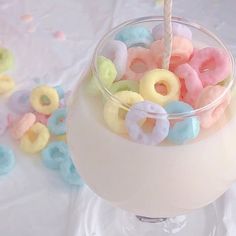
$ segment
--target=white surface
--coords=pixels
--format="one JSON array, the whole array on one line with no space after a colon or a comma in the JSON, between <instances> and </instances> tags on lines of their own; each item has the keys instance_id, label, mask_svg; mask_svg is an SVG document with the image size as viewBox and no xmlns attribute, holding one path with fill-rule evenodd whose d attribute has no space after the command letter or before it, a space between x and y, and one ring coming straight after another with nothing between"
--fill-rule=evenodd
<instances>
[{"instance_id":1,"label":"white surface","mask_svg":"<svg viewBox=\"0 0 236 236\"><path fill-rule=\"evenodd\" d=\"M43 81L52 85L61 83L68 89L73 87L88 63L97 41L111 27L125 20L136 17L157 14L161 9L155 9L152 0L47 0L40 1L35 0L0 0L0 40L8 47L12 49L16 57L16 67L13 74L19 86L32 86L32 79L38 77ZM86 187L81 191L67 185L59 178L58 174L45 168L38 157L29 157L19 151L17 144L13 144L7 136L0 138L0 143L13 145L17 155L17 163L15 169L10 175L0 178L0 235L9 236L36 236L40 235L49 236L77 236L92 235L97 229L96 217L85 219L85 214L89 209L88 201L96 198ZM236 55L236 36L234 26L236 18L236 2L232 0L223 1L219 0L175 0L175 15L184 16L207 26L225 40ZM236 219L236 187L234 187L215 204L218 225L217 236L234 236L236 232L236 227L234 223ZM61 30L66 33L68 40L63 42L55 40L52 36L52 31ZM20 21L20 16L29 12L35 16L35 22L26 24ZM26 28L38 25L35 33L28 33ZM0 98L0 108L4 109L4 99ZM84 220L91 221L89 225L85 224ZM95 235L105 236L98 233Z\"/></svg>"}]
</instances>

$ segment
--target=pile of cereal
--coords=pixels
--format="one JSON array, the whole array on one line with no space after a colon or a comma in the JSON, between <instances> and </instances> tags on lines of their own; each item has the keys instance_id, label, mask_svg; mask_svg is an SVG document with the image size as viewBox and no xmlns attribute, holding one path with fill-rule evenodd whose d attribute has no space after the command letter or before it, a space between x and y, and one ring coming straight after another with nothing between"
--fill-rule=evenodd
<instances>
[{"instance_id":1,"label":"pile of cereal","mask_svg":"<svg viewBox=\"0 0 236 236\"><path fill-rule=\"evenodd\" d=\"M6 114L0 114L0 135L2 135L8 130L11 136L19 145L22 151L28 154L32 154L41 153L43 164L50 169L55 169L59 171L64 180L70 184L78 185L82 185L83 183L72 162L66 140L66 118L67 114L65 92L61 86L52 87L45 85L40 85L32 90L26 89L15 91L11 94L7 102L9 108L12 113ZM8 173L15 166L15 157L13 151L6 146L0 145L0 175ZM7 69L11 68L13 59L12 54L5 49L0 49L0 71L3 72ZM8 75L2 75L0 78L0 93L3 94L10 92L14 86L13 80Z\"/></svg>"},{"instance_id":2,"label":"pile of cereal","mask_svg":"<svg viewBox=\"0 0 236 236\"><path fill-rule=\"evenodd\" d=\"M183 144L196 138L202 129L207 129L216 123L225 111L230 102L230 95L224 86L224 82L231 76L231 64L229 56L223 49L214 47L194 48L191 31L187 26L177 23L172 23L173 29L173 42L169 70L161 69L164 53L164 25L160 24L154 27L151 32L148 28L137 26L128 27L122 30L111 40L105 44L100 55L97 59L97 76L104 87L116 98L123 104L128 105L127 111L111 99L104 98L105 103L104 108L104 119L108 127L114 132L121 135L128 135L130 139L136 142L149 145L157 145L161 143L165 140L175 144ZM198 116L190 116L183 119L175 120L170 121L169 117L174 114L179 114L194 113L194 110L204 107L213 102L222 95L223 99L220 102L214 109L210 109ZM100 94L98 79L93 76L90 80L88 86L88 92L95 96Z\"/></svg>"}]
</instances>

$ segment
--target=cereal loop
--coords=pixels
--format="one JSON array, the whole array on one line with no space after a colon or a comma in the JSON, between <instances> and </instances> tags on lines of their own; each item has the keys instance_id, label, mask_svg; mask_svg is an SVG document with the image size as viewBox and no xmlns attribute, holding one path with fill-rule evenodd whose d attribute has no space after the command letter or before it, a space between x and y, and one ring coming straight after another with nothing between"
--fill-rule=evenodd
<instances>
[{"instance_id":1,"label":"cereal loop","mask_svg":"<svg viewBox=\"0 0 236 236\"><path fill-rule=\"evenodd\" d=\"M121 91L130 91L137 92L138 94L139 90L139 85L138 81L130 80L123 80L113 83L110 89L110 91L113 95L114 94Z\"/></svg>"},{"instance_id":2,"label":"cereal loop","mask_svg":"<svg viewBox=\"0 0 236 236\"><path fill-rule=\"evenodd\" d=\"M74 165L70 159L68 159L68 160L61 163L60 166L59 170L60 174L66 183L68 183L72 185L80 186L80 187L84 185L84 183L82 179L76 169Z\"/></svg>"},{"instance_id":3,"label":"cereal loop","mask_svg":"<svg viewBox=\"0 0 236 236\"><path fill-rule=\"evenodd\" d=\"M127 133L127 129L125 125L125 116L127 111L123 108L117 103L111 100L108 100L105 105L104 108L104 117L105 121L110 129L114 132L120 134L125 134ZM115 94L114 95L122 104L126 104L131 106L134 104L143 100L142 96L137 93L130 91L122 91Z\"/></svg>"},{"instance_id":4,"label":"cereal loop","mask_svg":"<svg viewBox=\"0 0 236 236\"><path fill-rule=\"evenodd\" d=\"M6 75L0 75L0 95L3 94L4 94L10 91L15 87L15 83L13 79L10 77Z\"/></svg>"},{"instance_id":5,"label":"cereal loop","mask_svg":"<svg viewBox=\"0 0 236 236\"><path fill-rule=\"evenodd\" d=\"M190 116L192 117L187 117L180 121L175 122L173 126L171 126L169 131L168 138L170 141L176 144L183 144L189 141L194 139L199 135L200 129L200 123L197 117L195 116ZM173 101L175 102L171 102L164 107L168 114L179 113L184 113L193 111L193 108L188 104L183 102L177 101Z\"/></svg>"},{"instance_id":6,"label":"cereal loop","mask_svg":"<svg viewBox=\"0 0 236 236\"><path fill-rule=\"evenodd\" d=\"M193 52L193 46L191 41L186 38L175 36L173 39L172 50L170 62L170 69L173 71L178 65L183 64L189 61L189 59ZM164 51L164 39L153 42L150 48L151 51L153 56L156 61L157 65L161 65L163 59Z\"/></svg>"},{"instance_id":7,"label":"cereal loop","mask_svg":"<svg viewBox=\"0 0 236 236\"><path fill-rule=\"evenodd\" d=\"M172 26L173 36L178 36L192 40L192 33L190 29L186 26L182 24L174 22L173 21ZM155 26L152 31L153 36L155 40L162 40L160 39L164 38L164 24L160 24L156 26Z\"/></svg>"},{"instance_id":8,"label":"cereal loop","mask_svg":"<svg viewBox=\"0 0 236 236\"><path fill-rule=\"evenodd\" d=\"M30 101L32 106L37 112L47 115L49 115L56 110L59 106L59 97L57 92L56 89L46 86L42 85L44 86L40 86L34 89L33 90L30 97Z\"/></svg>"},{"instance_id":9,"label":"cereal loop","mask_svg":"<svg viewBox=\"0 0 236 236\"><path fill-rule=\"evenodd\" d=\"M139 26L134 26L132 27L128 27L120 31L115 37L116 40L119 40L123 42L127 45L128 48L133 47L139 46L148 48L153 41L153 37L151 33L147 28Z\"/></svg>"},{"instance_id":10,"label":"cereal loop","mask_svg":"<svg viewBox=\"0 0 236 236\"><path fill-rule=\"evenodd\" d=\"M144 48L140 47L136 47L134 48L130 48L128 51L128 60L126 72L124 76L124 79L131 80L139 80L143 77L144 73L150 70L157 68L157 66L153 60L152 55L149 49Z\"/></svg>"},{"instance_id":11,"label":"cereal loop","mask_svg":"<svg viewBox=\"0 0 236 236\"><path fill-rule=\"evenodd\" d=\"M117 40L113 40L108 42L107 43L103 49L102 54L105 57L109 59L113 62L115 66L117 71L117 75L116 80L120 80L123 76L125 72L126 68L127 60L128 59L127 46L122 42Z\"/></svg>"},{"instance_id":12,"label":"cereal loop","mask_svg":"<svg viewBox=\"0 0 236 236\"><path fill-rule=\"evenodd\" d=\"M105 57L101 56L99 56L97 60L97 66L98 78L96 77L91 73L89 75L89 82L87 88L88 93L95 96L100 94L100 90L99 85L100 87L99 80L101 84L108 89L110 88L112 84L115 80L117 75L117 71L115 66L111 60Z\"/></svg>"},{"instance_id":13,"label":"cereal loop","mask_svg":"<svg viewBox=\"0 0 236 236\"><path fill-rule=\"evenodd\" d=\"M185 87L186 88L186 92L183 96L183 101L184 101L192 105L193 105L200 94L203 88L202 82L201 81L196 71L188 64L183 64L179 66L176 69L174 73L183 81L183 83L181 87Z\"/></svg>"},{"instance_id":14,"label":"cereal loop","mask_svg":"<svg viewBox=\"0 0 236 236\"><path fill-rule=\"evenodd\" d=\"M20 145L21 149L27 153L29 153L33 154L38 152L45 148L49 140L50 136L49 132L47 128L47 127L40 123L35 123L23 136L20 141Z\"/></svg>"},{"instance_id":15,"label":"cereal loop","mask_svg":"<svg viewBox=\"0 0 236 236\"><path fill-rule=\"evenodd\" d=\"M43 162L46 167L52 169L59 169L60 165L63 161L65 161L70 158L68 147L64 142L52 142L41 152Z\"/></svg>"},{"instance_id":16,"label":"cereal loop","mask_svg":"<svg viewBox=\"0 0 236 236\"><path fill-rule=\"evenodd\" d=\"M157 145L159 144L167 137L169 129L169 122L166 115L167 115L166 111L160 105L147 101L143 101L135 104L131 107L126 116L125 123L128 130L128 133L132 140L136 141L136 142L148 145ZM154 126L150 132L145 132L141 126L140 127L140 122L143 123L143 120L147 120L150 116L149 113L152 114L152 118L155 122ZM163 115L163 118L158 118L159 114Z\"/></svg>"},{"instance_id":17,"label":"cereal loop","mask_svg":"<svg viewBox=\"0 0 236 236\"><path fill-rule=\"evenodd\" d=\"M12 170L15 165L15 156L12 150L7 147L0 145L0 175L4 175L8 173Z\"/></svg>"},{"instance_id":18,"label":"cereal loop","mask_svg":"<svg viewBox=\"0 0 236 236\"><path fill-rule=\"evenodd\" d=\"M13 93L9 99L7 105L8 103L8 107L12 110L11 111L16 113L18 114L22 114L27 113L32 111L32 109L29 98L30 96L31 91L26 89L22 90L19 90Z\"/></svg>"},{"instance_id":19,"label":"cereal loop","mask_svg":"<svg viewBox=\"0 0 236 236\"><path fill-rule=\"evenodd\" d=\"M66 122L67 112L65 108L61 108L57 110L49 117L47 124L48 124L48 128L51 133L51 134L56 135L64 135L66 132Z\"/></svg>"},{"instance_id":20,"label":"cereal loop","mask_svg":"<svg viewBox=\"0 0 236 236\"><path fill-rule=\"evenodd\" d=\"M32 127L36 120L36 116L32 113L26 113L26 114L22 116L19 120L14 123L10 129L11 134L14 139L19 139Z\"/></svg>"},{"instance_id":21,"label":"cereal loop","mask_svg":"<svg viewBox=\"0 0 236 236\"><path fill-rule=\"evenodd\" d=\"M178 78L171 72L167 70L161 69L156 69L146 73L142 79L140 81L140 93L144 99L160 104L162 106L171 101L177 100L179 99L180 91L180 83ZM166 94L163 95L156 90L156 85L161 85L165 87L166 89Z\"/></svg>"},{"instance_id":22,"label":"cereal loop","mask_svg":"<svg viewBox=\"0 0 236 236\"><path fill-rule=\"evenodd\" d=\"M219 120L223 115L226 109L230 103L231 97L229 93L226 93L226 94L222 99L218 105L209 110L203 111L200 115L200 117L201 127L205 128L209 128ZM196 108L201 108L206 106L210 104L210 103L214 101L225 93L225 88L219 85L215 85L217 86L209 86L204 88L196 102Z\"/></svg>"},{"instance_id":23,"label":"cereal loop","mask_svg":"<svg viewBox=\"0 0 236 236\"><path fill-rule=\"evenodd\" d=\"M2 73L12 68L14 63L14 60L13 55L10 50L9 50L5 48L0 48L0 73Z\"/></svg>"},{"instance_id":24,"label":"cereal loop","mask_svg":"<svg viewBox=\"0 0 236 236\"><path fill-rule=\"evenodd\" d=\"M196 71L198 74L201 80L204 87L208 86L209 85L215 85L220 82L224 80L230 75L231 67L229 58L227 54L223 50L215 48L209 47L195 51L195 52L192 58L189 63Z\"/></svg>"}]
</instances>

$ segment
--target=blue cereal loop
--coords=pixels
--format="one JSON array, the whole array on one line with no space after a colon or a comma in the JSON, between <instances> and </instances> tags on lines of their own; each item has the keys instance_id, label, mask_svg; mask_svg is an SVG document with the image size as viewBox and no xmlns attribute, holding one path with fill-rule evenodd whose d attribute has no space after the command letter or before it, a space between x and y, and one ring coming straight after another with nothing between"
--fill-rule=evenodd
<instances>
[{"instance_id":1,"label":"blue cereal loop","mask_svg":"<svg viewBox=\"0 0 236 236\"><path fill-rule=\"evenodd\" d=\"M66 120L67 112L65 108L61 108L57 110L49 117L48 122L48 127L50 131L53 135L62 135L66 133Z\"/></svg>"},{"instance_id":2,"label":"blue cereal loop","mask_svg":"<svg viewBox=\"0 0 236 236\"><path fill-rule=\"evenodd\" d=\"M15 165L15 156L12 150L4 146L0 145L0 175L4 175L8 173L12 170Z\"/></svg>"},{"instance_id":3,"label":"blue cereal loop","mask_svg":"<svg viewBox=\"0 0 236 236\"><path fill-rule=\"evenodd\" d=\"M51 143L41 152L43 163L47 168L54 169L59 169L60 164L64 161L68 160L70 157L68 147L66 143L61 141L56 141Z\"/></svg>"},{"instance_id":4,"label":"blue cereal loop","mask_svg":"<svg viewBox=\"0 0 236 236\"><path fill-rule=\"evenodd\" d=\"M153 41L154 41L153 37L151 33L147 28L138 26L132 26L134 27L129 27L122 30L115 36L115 39L123 42L127 45L128 49L130 47L140 46L148 48Z\"/></svg>"},{"instance_id":5,"label":"blue cereal loop","mask_svg":"<svg viewBox=\"0 0 236 236\"><path fill-rule=\"evenodd\" d=\"M56 89L57 92L60 99L63 99L65 94L65 92L62 86L58 85L59 86L55 86L54 89Z\"/></svg>"},{"instance_id":6,"label":"blue cereal loop","mask_svg":"<svg viewBox=\"0 0 236 236\"><path fill-rule=\"evenodd\" d=\"M197 117L193 116L194 117L189 117L185 118L181 121L175 123L173 127L170 128L169 133L167 138L172 142L176 144L183 144L195 138L199 135L200 129L200 123ZM167 113L171 114L176 113L181 113L193 111L193 108L188 104L183 102L177 101L173 101L175 102L171 102L164 107L167 112Z\"/></svg>"},{"instance_id":7,"label":"blue cereal loop","mask_svg":"<svg viewBox=\"0 0 236 236\"><path fill-rule=\"evenodd\" d=\"M61 163L60 166L60 173L65 182L70 183L68 184L82 186L84 184L83 181L80 176L76 170L76 169L71 160L70 159L66 161Z\"/></svg>"}]
</instances>

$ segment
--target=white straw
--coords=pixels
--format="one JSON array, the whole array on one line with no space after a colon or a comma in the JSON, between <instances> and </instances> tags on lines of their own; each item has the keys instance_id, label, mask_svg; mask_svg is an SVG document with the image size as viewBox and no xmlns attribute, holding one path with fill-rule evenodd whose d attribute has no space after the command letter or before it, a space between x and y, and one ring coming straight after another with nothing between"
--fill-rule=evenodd
<instances>
[{"instance_id":1,"label":"white straw","mask_svg":"<svg viewBox=\"0 0 236 236\"><path fill-rule=\"evenodd\" d=\"M169 68L170 61L172 49L172 24L171 20L172 16L172 0L164 0L164 51L162 68L168 70Z\"/></svg>"}]
</instances>

